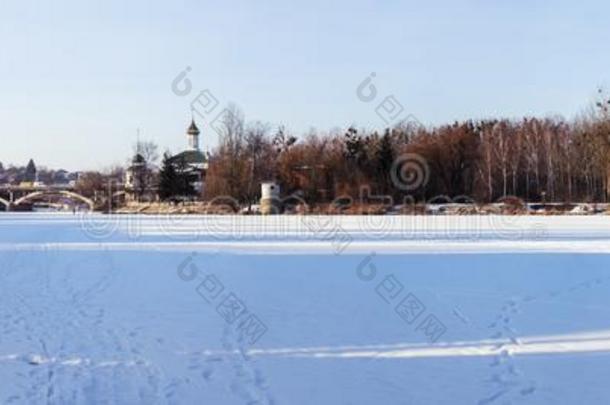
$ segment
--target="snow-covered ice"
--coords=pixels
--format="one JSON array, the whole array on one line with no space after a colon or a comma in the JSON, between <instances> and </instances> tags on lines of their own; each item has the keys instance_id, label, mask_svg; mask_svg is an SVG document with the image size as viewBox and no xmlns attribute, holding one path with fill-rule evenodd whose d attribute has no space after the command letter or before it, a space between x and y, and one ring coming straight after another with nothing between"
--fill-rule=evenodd
<instances>
[{"instance_id":1,"label":"snow-covered ice","mask_svg":"<svg viewBox=\"0 0 610 405\"><path fill-rule=\"evenodd\" d=\"M2 213L0 217L0 403L19 404L608 404L610 399L607 376L610 372L610 217L255 217L164 217Z\"/></svg>"}]
</instances>

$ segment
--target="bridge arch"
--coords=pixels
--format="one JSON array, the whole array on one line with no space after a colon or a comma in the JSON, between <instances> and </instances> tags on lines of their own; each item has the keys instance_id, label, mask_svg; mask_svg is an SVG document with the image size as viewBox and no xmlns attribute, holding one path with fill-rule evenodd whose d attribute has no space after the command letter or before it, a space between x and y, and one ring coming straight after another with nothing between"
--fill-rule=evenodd
<instances>
[{"instance_id":1,"label":"bridge arch","mask_svg":"<svg viewBox=\"0 0 610 405\"><path fill-rule=\"evenodd\" d=\"M69 191L63 190L50 190L46 191L36 191L28 194L18 199L14 203L14 205L19 205L24 202L31 200L38 197L48 195L48 196L55 195L61 195L72 198L73 200L77 200L83 202L88 205L91 212L94 208L95 204L92 200L77 193Z\"/></svg>"},{"instance_id":2,"label":"bridge arch","mask_svg":"<svg viewBox=\"0 0 610 405\"><path fill-rule=\"evenodd\" d=\"M10 207L11 203L7 200L1 197L0 198L0 204L4 205L7 210Z\"/></svg>"}]
</instances>

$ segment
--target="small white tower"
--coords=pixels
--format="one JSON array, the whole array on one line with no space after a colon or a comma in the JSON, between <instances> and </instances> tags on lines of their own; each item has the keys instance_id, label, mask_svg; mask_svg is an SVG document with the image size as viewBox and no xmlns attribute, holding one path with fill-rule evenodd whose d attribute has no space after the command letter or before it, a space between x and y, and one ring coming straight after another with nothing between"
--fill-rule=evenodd
<instances>
[{"instance_id":1,"label":"small white tower","mask_svg":"<svg viewBox=\"0 0 610 405\"><path fill-rule=\"evenodd\" d=\"M273 215L281 213L280 189L279 185L274 182L263 182L261 185L261 193L260 208L261 214L266 215Z\"/></svg>"},{"instance_id":2,"label":"small white tower","mask_svg":"<svg viewBox=\"0 0 610 405\"><path fill-rule=\"evenodd\" d=\"M193 119L187 131L188 143L188 149L194 151L199 151L199 136L200 132Z\"/></svg>"}]
</instances>

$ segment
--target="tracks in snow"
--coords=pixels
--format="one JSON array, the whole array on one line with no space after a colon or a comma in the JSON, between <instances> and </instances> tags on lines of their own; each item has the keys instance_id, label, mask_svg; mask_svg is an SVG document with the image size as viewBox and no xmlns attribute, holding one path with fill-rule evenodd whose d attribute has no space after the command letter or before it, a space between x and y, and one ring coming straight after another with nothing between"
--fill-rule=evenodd
<instances>
[{"instance_id":1,"label":"tracks in snow","mask_svg":"<svg viewBox=\"0 0 610 405\"><path fill-rule=\"evenodd\" d=\"M591 289L610 281L610 277L596 277L563 289L553 290L537 296L513 297L506 301L497 315L488 327L491 333L490 338L495 340L502 339L493 349L495 354L489 366L490 376L484 383L491 386L491 393L478 401L478 405L488 405L501 400L505 403L517 403L536 393L538 387L535 381L527 378L518 367L509 346L522 346L518 336L518 332L515 326L515 317L523 311L523 307L537 302L545 301Z\"/></svg>"},{"instance_id":2,"label":"tracks in snow","mask_svg":"<svg viewBox=\"0 0 610 405\"><path fill-rule=\"evenodd\" d=\"M159 395L160 372L142 358L139 352L136 331L106 326L106 310L96 303L96 298L114 284L118 270L108 252L96 252L93 260L89 254L85 259L70 262L67 266L59 266L53 251L34 252L15 252L6 256L0 271L2 286L0 313L1 341L7 342L3 347L14 347L23 354L9 356L8 360L21 363L13 379L14 383L8 395L0 400L7 403L51 404L107 402L112 403L156 403ZM82 352L92 353L92 358L82 358Z\"/></svg>"}]
</instances>

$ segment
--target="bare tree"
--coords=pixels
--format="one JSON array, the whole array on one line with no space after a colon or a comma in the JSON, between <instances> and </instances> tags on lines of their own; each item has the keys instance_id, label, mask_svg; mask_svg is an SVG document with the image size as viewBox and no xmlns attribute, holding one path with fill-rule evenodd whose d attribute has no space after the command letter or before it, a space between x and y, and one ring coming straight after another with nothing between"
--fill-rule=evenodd
<instances>
[{"instance_id":1,"label":"bare tree","mask_svg":"<svg viewBox=\"0 0 610 405\"><path fill-rule=\"evenodd\" d=\"M226 107L215 128L219 136L219 145L216 151L210 157L210 165L207 177L206 192L207 197L230 197L242 201L246 200L248 193L248 159L246 155L245 124L244 114L235 104L231 103Z\"/></svg>"},{"instance_id":2,"label":"bare tree","mask_svg":"<svg viewBox=\"0 0 610 405\"><path fill-rule=\"evenodd\" d=\"M494 142L493 142L495 123L483 123L479 125L479 133L481 149L482 149L481 154L483 161L479 166L479 170L480 176L484 181L486 185L488 200L490 201L494 198L493 177L493 164L494 160L493 156L494 150Z\"/></svg>"},{"instance_id":3,"label":"bare tree","mask_svg":"<svg viewBox=\"0 0 610 405\"><path fill-rule=\"evenodd\" d=\"M139 155L143 157L145 161L148 165L153 165L157 163L159 158L158 146L155 142L151 141L142 141L138 140L133 146L133 151L134 155Z\"/></svg>"},{"instance_id":4,"label":"bare tree","mask_svg":"<svg viewBox=\"0 0 610 405\"><path fill-rule=\"evenodd\" d=\"M262 181L271 180L275 177L275 163L277 155L269 138L269 126L261 122L256 122L248 125L245 134L245 155L249 167L248 172L248 177L246 197L250 207L258 194L258 186Z\"/></svg>"},{"instance_id":5,"label":"bare tree","mask_svg":"<svg viewBox=\"0 0 610 405\"><path fill-rule=\"evenodd\" d=\"M153 168L159 157L157 144L152 141L142 141L138 140L133 147L134 155L132 159L130 169L133 174L133 183L135 195L137 200L140 200L144 195L148 194L152 195L150 192L155 182L154 173Z\"/></svg>"},{"instance_id":6,"label":"bare tree","mask_svg":"<svg viewBox=\"0 0 610 405\"><path fill-rule=\"evenodd\" d=\"M602 162L605 172L602 177L605 184L604 188L605 192L605 199L607 202L610 198L610 96L604 92L604 90L600 88L598 91L598 100L596 104L598 116L598 124L596 133L596 137L598 138L602 153L604 157Z\"/></svg>"},{"instance_id":7,"label":"bare tree","mask_svg":"<svg viewBox=\"0 0 610 405\"><path fill-rule=\"evenodd\" d=\"M509 147L510 139L509 125L505 122L497 122L492 129L492 141L494 145L495 159L501 173L502 179L502 196L507 197L508 173L510 146Z\"/></svg>"}]
</instances>

